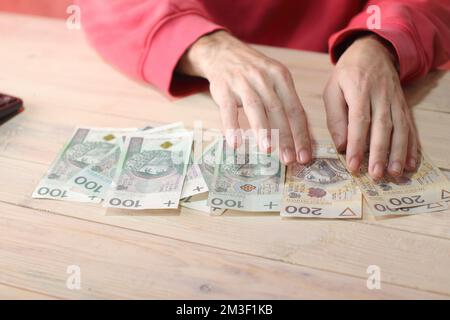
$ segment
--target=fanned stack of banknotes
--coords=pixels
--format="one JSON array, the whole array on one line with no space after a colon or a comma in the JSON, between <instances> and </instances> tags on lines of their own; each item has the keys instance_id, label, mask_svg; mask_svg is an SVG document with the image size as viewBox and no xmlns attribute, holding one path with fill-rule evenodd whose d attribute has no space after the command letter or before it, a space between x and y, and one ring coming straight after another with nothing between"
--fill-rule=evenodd
<instances>
[{"instance_id":1,"label":"fanned stack of banknotes","mask_svg":"<svg viewBox=\"0 0 450 320\"><path fill-rule=\"evenodd\" d=\"M361 218L363 213L363 201L366 212L376 216L414 214L446 210L450 201L449 172L442 172L422 153L418 171L397 178L387 177L380 181L373 181L367 174L367 160L360 175L351 175L345 168L343 156L338 154L331 141L318 141L313 144L313 161L308 166L297 164L286 167L280 163L277 152L266 153L258 151L256 144L246 140L236 149L229 147L222 136L207 143L194 143L194 132L185 129L182 123L139 129L93 128L77 128L36 188L32 198L97 203L105 207L140 210L149 209L176 209L182 206L213 215L221 215L227 209L242 211L279 212L284 217L347 218Z\"/></svg>"}]
</instances>

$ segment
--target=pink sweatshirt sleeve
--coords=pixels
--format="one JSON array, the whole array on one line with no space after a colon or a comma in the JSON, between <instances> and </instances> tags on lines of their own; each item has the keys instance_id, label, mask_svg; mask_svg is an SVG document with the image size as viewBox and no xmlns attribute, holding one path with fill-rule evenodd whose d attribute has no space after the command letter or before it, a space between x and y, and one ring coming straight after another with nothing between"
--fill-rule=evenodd
<instances>
[{"instance_id":1,"label":"pink sweatshirt sleeve","mask_svg":"<svg viewBox=\"0 0 450 320\"><path fill-rule=\"evenodd\" d=\"M186 49L200 37L213 31L224 28L211 22L205 10L199 1L191 0L76 0L81 9L81 21L89 40L104 58L109 62L131 77L151 83L167 95L180 95L194 90L199 85L199 81L184 81L183 76L174 76L175 67Z\"/></svg>"},{"instance_id":2,"label":"pink sweatshirt sleeve","mask_svg":"<svg viewBox=\"0 0 450 320\"><path fill-rule=\"evenodd\" d=\"M331 58L334 64L345 49L347 44L360 33L369 31L375 33L392 44L397 54L400 68L400 77L403 82L408 82L416 79L426 74L431 69L447 62L450 58L450 0L391 0L389 1L369 1L367 6L376 5L380 8L381 22L380 29L368 29L367 20L370 15L366 10L355 16L346 28L334 34L329 40Z\"/></svg>"}]
</instances>

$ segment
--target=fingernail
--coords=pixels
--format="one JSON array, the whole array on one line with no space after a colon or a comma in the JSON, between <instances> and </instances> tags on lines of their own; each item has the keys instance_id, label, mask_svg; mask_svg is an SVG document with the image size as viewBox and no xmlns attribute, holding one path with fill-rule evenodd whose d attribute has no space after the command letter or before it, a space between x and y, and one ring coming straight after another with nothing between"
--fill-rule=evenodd
<instances>
[{"instance_id":1,"label":"fingernail","mask_svg":"<svg viewBox=\"0 0 450 320\"><path fill-rule=\"evenodd\" d=\"M298 159L299 163L303 164L307 164L311 159L310 152L306 149L301 149L298 153Z\"/></svg>"},{"instance_id":2,"label":"fingernail","mask_svg":"<svg viewBox=\"0 0 450 320\"><path fill-rule=\"evenodd\" d=\"M265 152L270 152L271 146L271 142L270 137L265 136L265 138L264 136L261 140L262 149L263 148Z\"/></svg>"},{"instance_id":3,"label":"fingernail","mask_svg":"<svg viewBox=\"0 0 450 320\"><path fill-rule=\"evenodd\" d=\"M417 169L416 168L416 159L414 158L410 158L408 162L408 165L411 170Z\"/></svg>"},{"instance_id":4,"label":"fingernail","mask_svg":"<svg viewBox=\"0 0 450 320\"><path fill-rule=\"evenodd\" d=\"M384 166L380 163L376 163L373 168L372 170L373 174L373 178L376 179L380 179L384 174Z\"/></svg>"},{"instance_id":5,"label":"fingernail","mask_svg":"<svg viewBox=\"0 0 450 320\"><path fill-rule=\"evenodd\" d=\"M283 150L283 160L285 164L288 164L295 161L295 155L294 151L290 148L288 147Z\"/></svg>"},{"instance_id":6,"label":"fingernail","mask_svg":"<svg viewBox=\"0 0 450 320\"><path fill-rule=\"evenodd\" d=\"M392 161L389 166L389 170L391 173L392 174L397 175L401 175L402 173L402 167L401 163L397 161Z\"/></svg>"},{"instance_id":7,"label":"fingernail","mask_svg":"<svg viewBox=\"0 0 450 320\"><path fill-rule=\"evenodd\" d=\"M348 164L349 169L351 172L355 172L359 171L359 161L357 157L356 156L351 158Z\"/></svg>"}]
</instances>

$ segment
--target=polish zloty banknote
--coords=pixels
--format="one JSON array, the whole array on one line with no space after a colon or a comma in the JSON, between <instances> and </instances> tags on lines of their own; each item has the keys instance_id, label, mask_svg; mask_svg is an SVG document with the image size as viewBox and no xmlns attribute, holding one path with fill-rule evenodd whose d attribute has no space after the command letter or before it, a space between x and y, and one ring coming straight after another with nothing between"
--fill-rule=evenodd
<instances>
[{"instance_id":1,"label":"polish zloty banknote","mask_svg":"<svg viewBox=\"0 0 450 320\"><path fill-rule=\"evenodd\" d=\"M112 183L115 173L117 165L121 152L123 149L123 141L126 137L122 137L122 139L118 139L116 147L112 150L96 164L92 164L84 168L73 176L67 183L71 190L89 196L89 198L103 200Z\"/></svg>"},{"instance_id":2,"label":"polish zloty banknote","mask_svg":"<svg viewBox=\"0 0 450 320\"><path fill-rule=\"evenodd\" d=\"M185 198L201 193L207 192L208 188L204 180L201 172L199 167L195 161L194 161L192 155L187 168L187 171L182 191L181 198ZM162 126L149 128L150 129L145 130L145 134L169 134L177 132L187 132L182 122L174 123Z\"/></svg>"},{"instance_id":3,"label":"polish zloty banknote","mask_svg":"<svg viewBox=\"0 0 450 320\"><path fill-rule=\"evenodd\" d=\"M126 141L117 166L116 173L112 187L107 194L103 205L109 207L132 209L159 209L164 208L177 209L190 155L193 137L192 132L176 132L169 135L132 135Z\"/></svg>"},{"instance_id":4,"label":"polish zloty banknote","mask_svg":"<svg viewBox=\"0 0 450 320\"><path fill-rule=\"evenodd\" d=\"M361 167L361 174L354 176L355 181L362 191L372 213L377 216L384 215L394 215L423 213L443 210L447 209L448 205L445 201L445 192L448 188L448 181L439 169L421 152L418 168L415 172L406 172L400 177L394 177L386 176L382 179L378 181L372 180L367 172L368 160L366 156Z\"/></svg>"},{"instance_id":5,"label":"polish zloty banknote","mask_svg":"<svg viewBox=\"0 0 450 320\"><path fill-rule=\"evenodd\" d=\"M286 176L282 206L280 213L282 217L304 217L327 218L361 218L362 214L362 195L360 191L345 167L338 158L333 145L329 143L327 148L324 142L314 150L315 158L311 164L305 166L298 163L288 166Z\"/></svg>"},{"instance_id":6,"label":"polish zloty banknote","mask_svg":"<svg viewBox=\"0 0 450 320\"><path fill-rule=\"evenodd\" d=\"M198 164L199 163L195 163L193 158L191 157L189 162L185 179L183 186L181 198L185 198L190 197L197 194L204 193L208 191L208 187Z\"/></svg>"},{"instance_id":7,"label":"polish zloty banknote","mask_svg":"<svg viewBox=\"0 0 450 320\"><path fill-rule=\"evenodd\" d=\"M77 173L68 182L69 187L70 185L72 191L86 195L91 199L98 199L103 200L112 183L120 155L123 148L126 136L124 134L121 138L116 140L116 147L111 150L101 159L96 163L87 166ZM169 134L176 132L183 131L185 126L180 122L170 124L156 127L148 127L141 130L143 135ZM132 131L124 133L133 133L136 131Z\"/></svg>"},{"instance_id":8,"label":"polish zloty banknote","mask_svg":"<svg viewBox=\"0 0 450 320\"><path fill-rule=\"evenodd\" d=\"M90 128L77 128L71 138L65 145L33 193L32 198L45 198L69 201L92 202L98 203L100 199L96 197L91 197L87 194L84 194L73 191L67 182L80 171L89 166L98 164L101 159L113 151L116 146L117 138L124 134L136 131L138 129Z\"/></svg>"},{"instance_id":9,"label":"polish zloty banknote","mask_svg":"<svg viewBox=\"0 0 450 320\"><path fill-rule=\"evenodd\" d=\"M256 143L246 140L239 148L235 150L229 147L227 143L223 139L218 142L216 151L218 156L218 160L215 167L214 175L208 198L208 206L245 211L279 211L281 204L281 197L284 180L285 166L280 163L278 156L275 152L268 154L259 151Z\"/></svg>"},{"instance_id":10,"label":"polish zloty banknote","mask_svg":"<svg viewBox=\"0 0 450 320\"><path fill-rule=\"evenodd\" d=\"M338 154L335 147L333 142L329 140L317 140L312 142L312 158L315 159L321 158L330 159L338 159Z\"/></svg>"},{"instance_id":11,"label":"polish zloty banknote","mask_svg":"<svg viewBox=\"0 0 450 320\"><path fill-rule=\"evenodd\" d=\"M209 194L205 193L204 194L200 194L193 196L188 197L180 200L180 205L184 207L192 209L206 213L212 216L221 216L226 210L226 209L215 207L210 207L207 202L208 202L208 195Z\"/></svg>"},{"instance_id":12,"label":"polish zloty banknote","mask_svg":"<svg viewBox=\"0 0 450 320\"><path fill-rule=\"evenodd\" d=\"M210 190L214 173L215 163L215 154L218 141L217 139L206 146L198 160L193 160L197 162L198 171L200 170L202 182L197 182L197 185L204 186L202 183L205 183L207 190ZM188 196L182 196L181 206L197 210L208 213L211 215L222 215L226 210L226 209L215 207L210 207L207 203L208 194L192 194ZM185 189L186 185L182 188Z\"/></svg>"}]
</instances>

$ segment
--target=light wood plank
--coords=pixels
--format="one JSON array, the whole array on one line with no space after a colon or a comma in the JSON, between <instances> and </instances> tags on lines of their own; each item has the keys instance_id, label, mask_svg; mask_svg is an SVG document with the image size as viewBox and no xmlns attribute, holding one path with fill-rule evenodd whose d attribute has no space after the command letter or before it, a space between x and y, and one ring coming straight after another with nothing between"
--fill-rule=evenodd
<instances>
[{"instance_id":1,"label":"light wood plank","mask_svg":"<svg viewBox=\"0 0 450 320\"><path fill-rule=\"evenodd\" d=\"M56 298L44 294L15 287L9 286L2 284L0 284L0 300L53 300Z\"/></svg>"},{"instance_id":2,"label":"light wood plank","mask_svg":"<svg viewBox=\"0 0 450 320\"><path fill-rule=\"evenodd\" d=\"M62 217L0 203L0 239L2 246L0 265L0 282L68 298L114 298L188 298L219 299L262 298L274 299L283 298L366 298L370 299L389 298L445 298L445 296L423 292L382 283L382 290L367 290L365 280L230 252L209 247L150 235L123 229ZM81 290L70 290L66 288L67 270L68 265L78 265L81 270Z\"/></svg>"},{"instance_id":3,"label":"light wood plank","mask_svg":"<svg viewBox=\"0 0 450 320\"><path fill-rule=\"evenodd\" d=\"M364 278L367 266L374 264L379 265L383 270L385 280L390 283L435 292L450 294L450 275L447 270L450 265L450 240L385 228L375 224L367 224L356 221L284 220L275 214L243 214L231 213L222 217L208 217L184 208L181 214L146 211L140 212L130 212L118 210L106 210L100 206L45 200L30 199L30 195L47 166L0 158L0 167L3 168L5 181L9 181L8 188L0 191L0 199L10 203L87 220L113 225L158 235L254 255L290 263ZM445 219L448 227L448 213L439 217Z\"/></svg>"}]
</instances>

